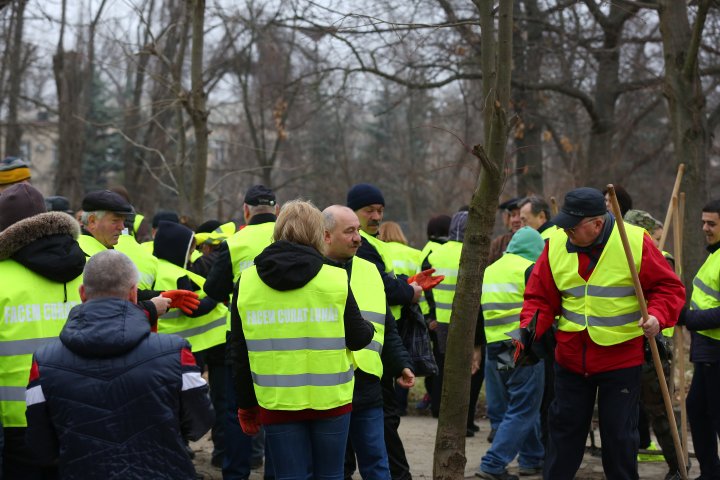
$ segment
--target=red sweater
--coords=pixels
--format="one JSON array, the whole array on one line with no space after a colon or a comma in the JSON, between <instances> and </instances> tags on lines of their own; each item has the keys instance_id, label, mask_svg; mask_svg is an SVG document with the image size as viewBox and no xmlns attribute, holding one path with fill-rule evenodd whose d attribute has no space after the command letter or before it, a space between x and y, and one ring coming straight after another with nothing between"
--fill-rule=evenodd
<instances>
[{"instance_id":1,"label":"red sweater","mask_svg":"<svg viewBox=\"0 0 720 480\"><path fill-rule=\"evenodd\" d=\"M593 342L586 329L579 332L556 331L557 345L554 358L561 367L576 373L588 375L641 365L644 361L643 336L638 337L616 345L602 346ZM643 241L641 267L638 273L648 307L648 313L658 319L661 329L671 327L676 323L680 312L685 302L685 288L647 233ZM521 313L521 326L527 326L535 312L539 310L536 333L538 338L549 328L561 311L561 296L553 277L548 258L548 245L547 243L532 272L525 291L523 309ZM578 255L578 273L587 281L593 271L589 269L590 259L587 253L573 253ZM600 245L593 251L598 257L604 245Z\"/></svg>"}]
</instances>

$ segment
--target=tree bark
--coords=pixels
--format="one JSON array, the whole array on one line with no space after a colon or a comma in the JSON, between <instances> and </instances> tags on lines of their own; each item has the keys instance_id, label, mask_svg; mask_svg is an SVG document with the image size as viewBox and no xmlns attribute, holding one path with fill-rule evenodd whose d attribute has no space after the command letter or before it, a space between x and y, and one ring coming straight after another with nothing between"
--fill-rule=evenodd
<instances>
[{"instance_id":1,"label":"tree bark","mask_svg":"<svg viewBox=\"0 0 720 480\"><path fill-rule=\"evenodd\" d=\"M24 69L21 61L23 49L23 42L24 12L28 0L19 0L14 3L12 29L13 34L9 57L8 80L8 100L7 121L5 143L5 156L21 156L22 127L18 118L18 112Z\"/></svg>"},{"instance_id":2,"label":"tree bark","mask_svg":"<svg viewBox=\"0 0 720 480\"><path fill-rule=\"evenodd\" d=\"M192 120L194 130L195 144L192 166L192 176L189 199L192 215L197 222L201 222L203 218L205 187L207 172L208 138L209 134L207 122L208 118L208 112L206 108L206 97L203 82L203 59L205 0L191 0L192 28L191 65L191 91L186 108Z\"/></svg>"},{"instance_id":3,"label":"tree bark","mask_svg":"<svg viewBox=\"0 0 720 480\"><path fill-rule=\"evenodd\" d=\"M482 168L470 205L468 221L462 248L456 293L453 304L448 339L441 404L435 447L433 478L458 480L464 478L465 458L465 435L469 395L469 384L474 334L480 305L481 283L487 261L493 226L503 179L502 175L508 137L508 127L506 117L509 100L512 56L513 0L499 0L497 41L494 37L493 0L473 0L480 13L482 37L483 96L485 100L484 119L484 132L485 148L479 144L473 148L473 153L480 161Z\"/></svg>"},{"instance_id":4,"label":"tree bark","mask_svg":"<svg viewBox=\"0 0 720 480\"><path fill-rule=\"evenodd\" d=\"M700 79L698 65L698 50L707 12L712 0L700 0L694 26L689 25L687 3L673 0L658 0L658 10L665 62L665 72L663 92L667 99L674 147L673 153L677 164L686 163L681 189L686 193L686 213L683 215L691 220L685 223L683 235L683 270L693 276L703 262L705 255L703 237L699 234L697 220L707 197L708 187L707 183L709 136L705 97Z\"/></svg>"}]
</instances>

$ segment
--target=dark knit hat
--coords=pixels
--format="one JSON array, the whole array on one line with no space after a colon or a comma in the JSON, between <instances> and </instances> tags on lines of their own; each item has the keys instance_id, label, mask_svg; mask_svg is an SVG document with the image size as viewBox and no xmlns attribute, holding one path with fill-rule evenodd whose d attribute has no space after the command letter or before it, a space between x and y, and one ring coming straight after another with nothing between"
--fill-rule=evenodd
<instances>
[{"instance_id":1,"label":"dark knit hat","mask_svg":"<svg viewBox=\"0 0 720 480\"><path fill-rule=\"evenodd\" d=\"M173 211L159 211L153 216L152 223L152 228L158 228L161 221L165 221L175 223L180 223L179 217L177 213Z\"/></svg>"},{"instance_id":2,"label":"dark knit hat","mask_svg":"<svg viewBox=\"0 0 720 480\"><path fill-rule=\"evenodd\" d=\"M581 187L568 192L565 197L563 206L560 211L551 221L558 227L564 229L571 228L578 224L584 218L595 217L605 214L607 211L604 196L599 190L588 187Z\"/></svg>"},{"instance_id":3,"label":"dark knit hat","mask_svg":"<svg viewBox=\"0 0 720 480\"><path fill-rule=\"evenodd\" d=\"M346 204L351 210L358 210L366 206L376 204L385 205L383 194L375 185L364 183L354 185L349 191L348 190Z\"/></svg>"},{"instance_id":4,"label":"dark knit hat","mask_svg":"<svg viewBox=\"0 0 720 480\"><path fill-rule=\"evenodd\" d=\"M29 166L22 158L10 156L12 157L7 157L0 162L0 185L5 185L19 182L30 179L31 177Z\"/></svg>"},{"instance_id":5,"label":"dark knit hat","mask_svg":"<svg viewBox=\"0 0 720 480\"><path fill-rule=\"evenodd\" d=\"M102 211L107 211L122 215L130 215L135 213L133 208L120 194L107 190L99 190L88 193L84 198L82 202L82 210L87 212Z\"/></svg>"},{"instance_id":6,"label":"dark knit hat","mask_svg":"<svg viewBox=\"0 0 720 480\"><path fill-rule=\"evenodd\" d=\"M427 228L427 234L428 238L432 238L447 237L449 230L451 222L451 217L447 215L438 215L433 217L428 221Z\"/></svg>"},{"instance_id":7,"label":"dark knit hat","mask_svg":"<svg viewBox=\"0 0 720 480\"><path fill-rule=\"evenodd\" d=\"M47 211L44 199L41 193L31 185L27 183L20 183L10 186L0 194L0 231L1 231L21 220Z\"/></svg>"},{"instance_id":8,"label":"dark knit hat","mask_svg":"<svg viewBox=\"0 0 720 480\"><path fill-rule=\"evenodd\" d=\"M256 206L262 205L273 206L276 204L276 198L272 190L262 185L253 185L246 193L244 201L247 205Z\"/></svg>"},{"instance_id":9,"label":"dark knit hat","mask_svg":"<svg viewBox=\"0 0 720 480\"><path fill-rule=\"evenodd\" d=\"M70 206L69 200L63 196L55 195L57 196L50 196L45 198L46 207L48 211L58 211L70 214L72 215L74 213Z\"/></svg>"}]
</instances>

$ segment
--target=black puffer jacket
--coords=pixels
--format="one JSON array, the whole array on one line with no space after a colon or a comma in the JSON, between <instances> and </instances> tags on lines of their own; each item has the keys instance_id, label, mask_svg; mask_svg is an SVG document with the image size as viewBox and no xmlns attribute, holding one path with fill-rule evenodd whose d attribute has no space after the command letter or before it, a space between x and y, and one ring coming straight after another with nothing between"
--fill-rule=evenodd
<instances>
[{"instance_id":1,"label":"black puffer jacket","mask_svg":"<svg viewBox=\"0 0 720 480\"><path fill-rule=\"evenodd\" d=\"M150 333L150 327L142 310L130 302L117 298L102 298L89 301L72 309L59 340L36 351L28 387L28 425L27 440L41 461L52 462L57 458L61 479L195 479L195 472L182 438L199 439L215 421L208 394L208 389L192 356L188 342L176 336Z\"/></svg>"}]
</instances>

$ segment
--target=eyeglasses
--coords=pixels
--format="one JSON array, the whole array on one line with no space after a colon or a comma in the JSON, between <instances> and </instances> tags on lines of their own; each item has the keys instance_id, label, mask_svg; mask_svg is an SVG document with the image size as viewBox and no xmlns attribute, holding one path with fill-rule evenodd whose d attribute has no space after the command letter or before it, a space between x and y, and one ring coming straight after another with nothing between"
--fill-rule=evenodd
<instances>
[{"instance_id":1,"label":"eyeglasses","mask_svg":"<svg viewBox=\"0 0 720 480\"><path fill-rule=\"evenodd\" d=\"M574 227L562 229L567 233L569 233L574 234L578 228L579 228L584 225L593 221L597 218L595 217L591 218L589 218L582 221L575 225Z\"/></svg>"}]
</instances>

